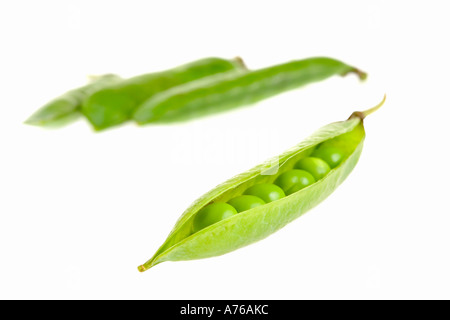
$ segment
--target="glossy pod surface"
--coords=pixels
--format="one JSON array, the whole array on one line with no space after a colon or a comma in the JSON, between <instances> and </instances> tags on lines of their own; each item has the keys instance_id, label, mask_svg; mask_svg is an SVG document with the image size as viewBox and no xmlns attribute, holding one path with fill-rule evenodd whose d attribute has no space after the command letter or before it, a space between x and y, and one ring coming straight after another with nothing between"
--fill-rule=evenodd
<instances>
[{"instance_id":1,"label":"glossy pod surface","mask_svg":"<svg viewBox=\"0 0 450 320\"><path fill-rule=\"evenodd\" d=\"M120 81L121 81L121 77L111 74L99 76L94 78L88 85L69 91L62 95L54 99L42 107L24 122L28 124L42 126L49 125L66 118L78 115L82 105L87 98L95 92Z\"/></svg>"},{"instance_id":2,"label":"glossy pod surface","mask_svg":"<svg viewBox=\"0 0 450 320\"><path fill-rule=\"evenodd\" d=\"M206 77L232 71L242 71L246 70L245 66L240 58L229 60L214 57L199 60L168 70L160 72L146 74L127 79L97 92L88 99L82 106L83 113L97 130L103 129L117 125L129 120L138 105L155 94L176 86L195 80Z\"/></svg>"},{"instance_id":3,"label":"glossy pod surface","mask_svg":"<svg viewBox=\"0 0 450 320\"><path fill-rule=\"evenodd\" d=\"M215 188L196 201L191 207L187 209L177 222L165 242L148 262L138 268L142 272L164 261L176 261L206 258L224 254L255 242L264 238L275 232L317 205L327 197L341 184L354 168L360 156L365 136L363 121L365 117L378 109L384 103L384 99L380 104L373 108L363 112L356 112L346 121L333 123L322 128L298 145L279 156L231 179ZM213 204L224 203L233 204L233 199L238 198L256 185L280 183L280 178L287 172L294 171L297 164L318 150L323 149L329 149L334 148L344 155L341 161L323 177L313 183L306 186L301 186L294 192L268 203L250 208L197 230L193 232L192 226L198 213ZM279 164L279 171L273 175L267 175L277 160Z\"/></svg>"},{"instance_id":4,"label":"glossy pod surface","mask_svg":"<svg viewBox=\"0 0 450 320\"><path fill-rule=\"evenodd\" d=\"M253 103L309 83L320 81L335 75L345 75L349 73L356 73L361 79L365 78L366 74L353 67L334 59L320 57L294 61L241 74L231 74L224 77L216 77L215 81L204 82L200 80L185 85L179 86L156 95L143 103L135 112L134 119L141 124L153 122L169 122L187 120Z\"/></svg>"}]
</instances>

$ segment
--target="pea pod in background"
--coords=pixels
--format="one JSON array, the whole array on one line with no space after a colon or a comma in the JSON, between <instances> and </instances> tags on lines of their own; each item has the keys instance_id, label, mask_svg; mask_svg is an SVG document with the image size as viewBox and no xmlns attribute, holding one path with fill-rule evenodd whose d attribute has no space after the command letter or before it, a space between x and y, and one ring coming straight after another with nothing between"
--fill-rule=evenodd
<instances>
[{"instance_id":1,"label":"pea pod in background","mask_svg":"<svg viewBox=\"0 0 450 320\"><path fill-rule=\"evenodd\" d=\"M88 97L95 92L105 87L122 80L119 76L112 74L106 74L106 75L91 77L91 82L85 86L69 91L46 104L25 121L26 124L44 126L58 124L70 119L74 118L80 115L81 106Z\"/></svg>"},{"instance_id":2,"label":"pea pod in background","mask_svg":"<svg viewBox=\"0 0 450 320\"><path fill-rule=\"evenodd\" d=\"M230 60L212 57L202 59L171 69L164 71L146 74L130 78L98 91L88 98L82 106L82 111L97 131L121 124L131 119L136 107L155 94L176 86L195 80L217 74L221 74L229 72L242 72L247 70L241 58L236 58Z\"/></svg>"},{"instance_id":3,"label":"pea pod in background","mask_svg":"<svg viewBox=\"0 0 450 320\"><path fill-rule=\"evenodd\" d=\"M360 79L366 79L366 74L358 69L335 59L322 57L316 57L307 59L294 61L240 74L230 74L220 77L211 77L207 81L199 80L167 90L156 95L144 102L135 112L134 119L140 124L156 122L162 123L188 120L250 104L299 87L311 83L323 80L335 75L343 76L349 73L356 73Z\"/></svg>"},{"instance_id":4,"label":"pea pod in background","mask_svg":"<svg viewBox=\"0 0 450 320\"><path fill-rule=\"evenodd\" d=\"M365 134L363 119L381 107L385 99L376 106L363 112L354 112L348 120L330 124L322 128L298 145L279 156L231 179L215 188L200 198L189 207L179 219L164 243L149 261L139 267L139 271L143 272L162 262L200 259L222 255L263 239L280 229L318 204L330 195L346 178L357 164L362 151ZM278 165L277 173L273 174L274 163Z\"/></svg>"}]
</instances>

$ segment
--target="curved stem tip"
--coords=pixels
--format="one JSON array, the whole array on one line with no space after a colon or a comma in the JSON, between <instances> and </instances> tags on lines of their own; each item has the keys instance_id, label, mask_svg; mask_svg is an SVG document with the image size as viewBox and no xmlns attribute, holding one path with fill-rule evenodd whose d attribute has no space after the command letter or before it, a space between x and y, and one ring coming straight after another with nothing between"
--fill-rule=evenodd
<instances>
[{"instance_id":1,"label":"curved stem tip","mask_svg":"<svg viewBox=\"0 0 450 320\"><path fill-rule=\"evenodd\" d=\"M369 115L373 113L382 107L386 100L386 94L385 94L381 102L379 103L375 106L367 110L363 111L357 111L352 114L349 119L357 117L363 120Z\"/></svg>"},{"instance_id":2,"label":"curved stem tip","mask_svg":"<svg viewBox=\"0 0 450 320\"><path fill-rule=\"evenodd\" d=\"M360 80L363 81L367 79L367 73L357 68L353 68L345 72L340 75L345 76L349 74L349 73L353 73L357 75Z\"/></svg>"}]
</instances>

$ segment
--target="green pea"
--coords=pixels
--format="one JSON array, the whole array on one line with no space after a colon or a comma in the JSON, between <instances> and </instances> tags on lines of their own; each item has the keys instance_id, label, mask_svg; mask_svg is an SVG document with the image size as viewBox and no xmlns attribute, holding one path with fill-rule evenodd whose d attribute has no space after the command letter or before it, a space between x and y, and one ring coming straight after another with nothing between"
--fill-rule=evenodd
<instances>
[{"instance_id":1,"label":"green pea","mask_svg":"<svg viewBox=\"0 0 450 320\"><path fill-rule=\"evenodd\" d=\"M319 158L311 157L307 157L302 159L296 163L295 168L307 171L317 180L319 180L326 176L330 170L330 168L328 164L323 160Z\"/></svg>"},{"instance_id":2,"label":"green pea","mask_svg":"<svg viewBox=\"0 0 450 320\"><path fill-rule=\"evenodd\" d=\"M193 224L193 231L194 233L211 225L237 214L236 209L232 206L226 203L214 203L205 207L197 213L194 219Z\"/></svg>"},{"instance_id":3,"label":"green pea","mask_svg":"<svg viewBox=\"0 0 450 320\"><path fill-rule=\"evenodd\" d=\"M294 185L285 193L288 195L290 195L297 192L298 191L312 184L312 183L305 184L303 183L298 183Z\"/></svg>"},{"instance_id":4,"label":"green pea","mask_svg":"<svg viewBox=\"0 0 450 320\"><path fill-rule=\"evenodd\" d=\"M250 195L242 195L232 199L231 200L227 202L236 209L238 213L241 212L246 211L251 209L265 204L265 202L260 198L256 196Z\"/></svg>"},{"instance_id":5,"label":"green pea","mask_svg":"<svg viewBox=\"0 0 450 320\"><path fill-rule=\"evenodd\" d=\"M278 200L286 196L284 192L281 188L274 184L259 184L251 187L246 190L244 194L247 195L252 195L260 198L267 203Z\"/></svg>"},{"instance_id":6,"label":"green pea","mask_svg":"<svg viewBox=\"0 0 450 320\"><path fill-rule=\"evenodd\" d=\"M338 166L342 161L344 157L344 153L341 149L334 147L319 147L319 149L315 150L312 155L314 157L320 158L324 160L332 169Z\"/></svg>"},{"instance_id":7,"label":"green pea","mask_svg":"<svg viewBox=\"0 0 450 320\"><path fill-rule=\"evenodd\" d=\"M299 184L305 187L315 182L314 178L308 171L295 169L294 170L290 170L280 175L275 182L275 184L282 188L286 193L295 185Z\"/></svg>"}]
</instances>

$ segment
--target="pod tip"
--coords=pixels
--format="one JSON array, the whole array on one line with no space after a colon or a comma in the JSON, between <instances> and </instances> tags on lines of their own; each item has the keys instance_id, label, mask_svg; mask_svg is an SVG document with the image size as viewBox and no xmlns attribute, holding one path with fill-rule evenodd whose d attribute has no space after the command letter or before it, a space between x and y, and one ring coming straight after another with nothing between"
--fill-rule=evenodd
<instances>
[{"instance_id":1,"label":"pod tip","mask_svg":"<svg viewBox=\"0 0 450 320\"><path fill-rule=\"evenodd\" d=\"M89 82L93 82L97 80L103 76L98 75L94 75L90 74L86 76L86 77Z\"/></svg>"},{"instance_id":2,"label":"pod tip","mask_svg":"<svg viewBox=\"0 0 450 320\"><path fill-rule=\"evenodd\" d=\"M143 265L142 265L138 267L138 271L142 273L143 272L147 271L147 268Z\"/></svg>"},{"instance_id":3,"label":"pod tip","mask_svg":"<svg viewBox=\"0 0 450 320\"><path fill-rule=\"evenodd\" d=\"M37 125L39 124L38 121L36 121L31 117L29 118L23 122L23 124L30 125Z\"/></svg>"},{"instance_id":4,"label":"pod tip","mask_svg":"<svg viewBox=\"0 0 450 320\"><path fill-rule=\"evenodd\" d=\"M358 69L355 69L355 72L358 76L361 81L363 81L367 79L368 75L367 73Z\"/></svg>"},{"instance_id":5,"label":"pod tip","mask_svg":"<svg viewBox=\"0 0 450 320\"><path fill-rule=\"evenodd\" d=\"M357 68L353 68L352 72L356 74L361 81L362 81L366 80L368 75L367 74L367 73Z\"/></svg>"}]
</instances>

